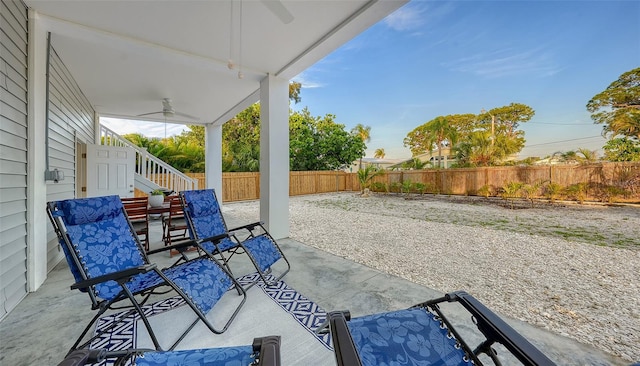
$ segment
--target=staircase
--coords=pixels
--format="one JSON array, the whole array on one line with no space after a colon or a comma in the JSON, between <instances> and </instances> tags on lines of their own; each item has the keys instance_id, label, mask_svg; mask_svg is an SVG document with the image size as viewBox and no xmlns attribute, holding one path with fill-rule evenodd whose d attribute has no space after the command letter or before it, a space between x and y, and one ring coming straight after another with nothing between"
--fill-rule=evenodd
<instances>
[{"instance_id":1,"label":"staircase","mask_svg":"<svg viewBox=\"0 0 640 366\"><path fill-rule=\"evenodd\" d=\"M100 125L100 144L103 145L128 147L133 149L136 153L136 161L135 188L145 193L148 193L156 189L162 189L177 192L185 190L193 190L198 188L198 181L187 176L156 157L150 154L144 149L133 144L105 126Z\"/></svg>"}]
</instances>

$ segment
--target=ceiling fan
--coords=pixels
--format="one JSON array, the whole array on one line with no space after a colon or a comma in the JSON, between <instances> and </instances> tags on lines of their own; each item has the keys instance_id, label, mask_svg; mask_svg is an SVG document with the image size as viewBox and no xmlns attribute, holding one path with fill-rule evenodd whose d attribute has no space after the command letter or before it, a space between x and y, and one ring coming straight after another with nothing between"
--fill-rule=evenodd
<instances>
[{"instance_id":1,"label":"ceiling fan","mask_svg":"<svg viewBox=\"0 0 640 366\"><path fill-rule=\"evenodd\" d=\"M147 113L136 115L139 117L144 116L148 116L158 114L162 114L165 118L170 118L176 116L182 117L194 120L198 120L198 118L187 114L175 111L172 105L172 100L169 98L165 98L162 100L163 110L159 111Z\"/></svg>"}]
</instances>

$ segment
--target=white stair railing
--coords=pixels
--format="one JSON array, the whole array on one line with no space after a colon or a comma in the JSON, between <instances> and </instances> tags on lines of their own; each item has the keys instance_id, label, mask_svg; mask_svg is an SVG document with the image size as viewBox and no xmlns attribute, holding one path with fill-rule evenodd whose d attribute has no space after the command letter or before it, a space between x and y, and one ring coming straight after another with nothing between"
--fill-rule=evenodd
<instances>
[{"instance_id":1,"label":"white stair railing","mask_svg":"<svg viewBox=\"0 0 640 366\"><path fill-rule=\"evenodd\" d=\"M100 125L100 144L103 145L129 147L136 151L136 173L163 188L177 192L185 190L192 190L198 188L198 181L187 176L151 154L148 153L146 149L138 147L103 125Z\"/></svg>"}]
</instances>

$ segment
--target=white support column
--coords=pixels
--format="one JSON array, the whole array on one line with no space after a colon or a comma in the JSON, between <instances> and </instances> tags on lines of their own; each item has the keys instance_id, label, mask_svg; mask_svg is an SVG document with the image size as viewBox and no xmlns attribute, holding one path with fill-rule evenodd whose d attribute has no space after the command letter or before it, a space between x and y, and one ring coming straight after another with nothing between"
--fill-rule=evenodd
<instances>
[{"instance_id":1,"label":"white support column","mask_svg":"<svg viewBox=\"0 0 640 366\"><path fill-rule=\"evenodd\" d=\"M222 205L222 140L222 125L217 125L209 124L205 126L205 169L206 183L207 187L197 187L200 189L209 188L213 188L216 192L217 197L220 205Z\"/></svg>"},{"instance_id":2,"label":"white support column","mask_svg":"<svg viewBox=\"0 0 640 366\"><path fill-rule=\"evenodd\" d=\"M46 100L46 69L47 35L35 10L29 8L28 19L29 34L28 53L28 153L27 228L27 279L30 292L36 291L47 278L47 231L50 226L45 210L47 190L47 186L45 182L45 156Z\"/></svg>"},{"instance_id":3,"label":"white support column","mask_svg":"<svg viewBox=\"0 0 640 366\"><path fill-rule=\"evenodd\" d=\"M261 81L260 89L261 117L260 146L260 219L265 222L268 231L277 239L289 237L289 112L288 81L269 75Z\"/></svg>"}]
</instances>

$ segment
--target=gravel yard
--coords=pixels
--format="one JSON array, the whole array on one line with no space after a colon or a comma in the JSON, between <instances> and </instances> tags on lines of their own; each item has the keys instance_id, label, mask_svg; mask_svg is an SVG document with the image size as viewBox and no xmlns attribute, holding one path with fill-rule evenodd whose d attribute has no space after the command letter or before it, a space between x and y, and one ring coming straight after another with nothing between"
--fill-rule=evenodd
<instances>
[{"instance_id":1,"label":"gravel yard","mask_svg":"<svg viewBox=\"0 0 640 366\"><path fill-rule=\"evenodd\" d=\"M311 246L443 292L461 289L468 291L499 313L528 322L633 361L640 361L640 208L563 204L539 204L534 208L509 209L502 206L503 202L473 197L426 196L409 199L394 195L373 195L367 199L349 192L331 194L291 197L290 203L291 238ZM258 217L258 201L225 204L226 209L239 219L254 220Z\"/></svg>"}]
</instances>

